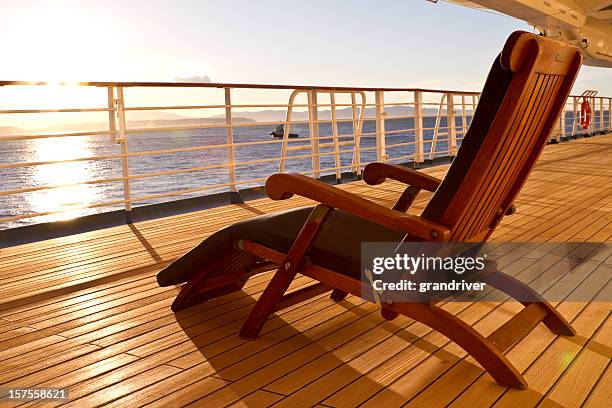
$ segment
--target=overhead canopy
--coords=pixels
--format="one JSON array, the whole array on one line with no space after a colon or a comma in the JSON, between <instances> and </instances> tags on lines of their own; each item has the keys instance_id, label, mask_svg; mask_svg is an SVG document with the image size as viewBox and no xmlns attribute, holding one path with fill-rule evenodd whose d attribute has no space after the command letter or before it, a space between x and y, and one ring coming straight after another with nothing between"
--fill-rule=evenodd
<instances>
[{"instance_id":1,"label":"overhead canopy","mask_svg":"<svg viewBox=\"0 0 612 408\"><path fill-rule=\"evenodd\" d=\"M449 0L447 1L469 7L494 10L523 20L537 27L546 36L559 39L572 44L579 46L583 54L585 64L595 66L612 67L612 0L469 0Z\"/></svg>"}]
</instances>

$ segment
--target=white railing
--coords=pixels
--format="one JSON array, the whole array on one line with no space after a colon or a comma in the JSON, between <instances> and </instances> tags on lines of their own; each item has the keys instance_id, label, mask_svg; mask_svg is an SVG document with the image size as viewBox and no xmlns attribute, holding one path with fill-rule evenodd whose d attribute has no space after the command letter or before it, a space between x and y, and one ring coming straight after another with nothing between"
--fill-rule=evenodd
<instances>
[{"instance_id":1,"label":"white railing","mask_svg":"<svg viewBox=\"0 0 612 408\"><path fill-rule=\"evenodd\" d=\"M550 137L550 141L557 142L570 137L585 135L591 135L600 132L606 132L612 130L612 126L610 113L612 110L612 97L597 96L598 92L594 90L588 90L579 95L571 95L568 99L564 110L560 116L558 124L553 130ZM588 114L588 120L585 119Z\"/></svg>"},{"instance_id":2,"label":"white railing","mask_svg":"<svg viewBox=\"0 0 612 408\"><path fill-rule=\"evenodd\" d=\"M479 97L476 92L403 88L364 88L234 84L167 83L79 83L77 87L104 93L105 106L25 109L11 106L0 110L0 127L24 115L66 115L89 114L105 115L104 128L53 132L35 131L0 134L0 174L10 188L0 191L0 203L4 208L13 207L0 216L0 226L13 227L34 220L38 222L63 219L121 207L129 217L133 205L141 205L229 190L235 199L240 189L261 185L270 174L279 171L301 172L315 177L330 176L340 181L343 173L350 172L358 177L366 164L375 161L423 163L442 156L454 156L468 128ZM592 133L611 129L610 117L611 99L589 94L570 98L551 140L559 140L578 133ZM197 112L200 119L193 117L184 118L181 127L164 120L161 125L129 121L131 113L158 112ZM152 95L169 90L174 91L173 100L180 100L182 92L201 91L209 92L201 99L220 103L202 104L146 104ZM582 99L589 100L593 117L587 129L577 129ZM256 98L268 98L275 92L283 100L279 103L251 103L253 97L241 93L266 92ZM0 82L0 91L9 88L49 86L45 83L17 82ZM266 115L272 119L249 121L238 118L280 108ZM278 139L268 136L279 125L283 125L284 136ZM88 147L78 150L71 147L74 140ZM138 90L147 90L146 98L135 94ZM134 93L133 103L126 93ZM288 137L294 132L300 135L296 138Z\"/></svg>"}]
</instances>

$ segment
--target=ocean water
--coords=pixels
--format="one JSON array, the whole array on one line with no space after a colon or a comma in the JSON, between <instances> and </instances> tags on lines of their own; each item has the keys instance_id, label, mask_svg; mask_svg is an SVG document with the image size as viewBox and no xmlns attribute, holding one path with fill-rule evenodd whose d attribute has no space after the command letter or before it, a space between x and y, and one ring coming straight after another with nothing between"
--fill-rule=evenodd
<instances>
[{"instance_id":1,"label":"ocean water","mask_svg":"<svg viewBox=\"0 0 612 408\"><path fill-rule=\"evenodd\" d=\"M0 223L0 230L29 224L70 219L80 216L124 208L123 184L121 180L102 183L93 183L97 180L120 178L122 174L122 159L94 160L31 166L0 170L1 191L78 183L84 184L38 191L29 191L8 195L0 193L0 218L39 213L61 212ZM19 141L0 141L0 164L64 160L120 154L120 145L113 143L108 135L67 137ZM131 180L130 184L134 207L179 199L228 191L228 187L213 187L230 181L227 167L198 171ZM226 140L225 128L213 129L199 129L183 131L134 133L128 135L128 148L130 153L224 144ZM227 149L223 147L198 151L129 157L129 172L131 176L148 173L227 163ZM281 143L235 146L236 178L238 183L253 179L262 178L278 172L281 153ZM414 131L401 131L414 128L414 119L390 119L385 120L386 131L400 131L386 136L387 154L390 160L415 153L413 145L389 147L394 144L414 141ZM234 129L234 143L277 140L269 135L275 126L240 126ZM366 150L375 146L375 136L362 136L361 141L361 164L376 160L376 150ZM297 158L286 161L286 171L301 172L311 170L311 158ZM301 139L292 139L290 146L308 145L308 124L293 124L290 133L298 133ZM187 189L200 189L208 186L212 188L172 197L140 199L149 195L169 193ZM342 140L352 140L352 122L339 122L338 129ZM443 134L435 145L434 157L447 155L448 145ZM431 151L433 130L424 130L424 150L426 159ZM334 168L334 154L320 156L320 169ZM319 127L320 137L331 136L331 124L322 122ZM364 121L362 133L375 133L375 121ZM352 153L342 153L340 165L351 165ZM436 118L424 118L424 128L434 128ZM463 137L460 115L456 120L458 138ZM309 150L290 151L289 156L307 155ZM264 182L238 184L239 189L260 185ZM249 164L243 163L263 159L271 159L265 163ZM113 205L95 207L99 204L115 201ZM76 206L94 206L95 208L72 209ZM322 148L320 153L330 153L332 148ZM340 150L352 150L352 145L342 146ZM571 130L571 117L566 120L566 126ZM333 174L336 170L327 170L321 174ZM446 118L442 118L441 126L446 126ZM408 158L396 162L407 162ZM332 142L328 140L319 143Z\"/></svg>"}]
</instances>

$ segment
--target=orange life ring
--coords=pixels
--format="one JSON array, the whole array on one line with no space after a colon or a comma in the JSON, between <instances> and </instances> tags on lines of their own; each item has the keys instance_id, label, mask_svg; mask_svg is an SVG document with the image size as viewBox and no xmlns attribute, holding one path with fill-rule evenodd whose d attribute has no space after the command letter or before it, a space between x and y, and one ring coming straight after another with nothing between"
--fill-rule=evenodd
<instances>
[{"instance_id":1,"label":"orange life ring","mask_svg":"<svg viewBox=\"0 0 612 408\"><path fill-rule=\"evenodd\" d=\"M583 130L584 129L588 129L590 125L592 112L591 109L589 102L587 100L583 100L582 105L581 103L580 120L580 124Z\"/></svg>"}]
</instances>

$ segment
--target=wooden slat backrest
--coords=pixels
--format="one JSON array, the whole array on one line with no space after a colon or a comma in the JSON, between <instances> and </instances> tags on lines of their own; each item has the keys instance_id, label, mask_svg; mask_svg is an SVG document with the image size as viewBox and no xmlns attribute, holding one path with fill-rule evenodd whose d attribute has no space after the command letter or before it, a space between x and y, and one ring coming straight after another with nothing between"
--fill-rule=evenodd
<instances>
[{"instance_id":1,"label":"wooden slat backrest","mask_svg":"<svg viewBox=\"0 0 612 408\"><path fill-rule=\"evenodd\" d=\"M451 241L486 241L519 192L541 152L568 96L581 64L581 57L577 49L569 45L524 32L515 32L509 38L499 58L495 61L488 77L472 123L452 164L446 177L423 212L422 217L441 223L451 229Z\"/></svg>"}]
</instances>

